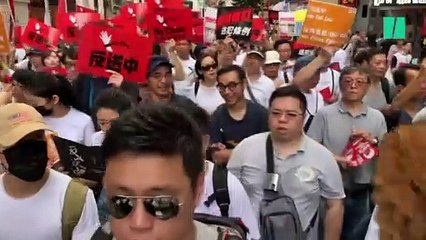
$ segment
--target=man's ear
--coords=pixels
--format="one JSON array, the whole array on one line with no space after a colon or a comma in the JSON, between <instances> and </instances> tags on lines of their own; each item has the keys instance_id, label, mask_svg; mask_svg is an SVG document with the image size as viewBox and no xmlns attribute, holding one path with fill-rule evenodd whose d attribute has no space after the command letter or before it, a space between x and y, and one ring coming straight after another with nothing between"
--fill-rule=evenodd
<instances>
[{"instance_id":1,"label":"man's ear","mask_svg":"<svg viewBox=\"0 0 426 240\"><path fill-rule=\"evenodd\" d=\"M204 193L204 185L205 173L206 169L204 166L204 170L198 177L196 183L194 195L195 199L194 204L195 202L195 207L199 205ZM206 165L205 161L204 164L205 165Z\"/></svg>"}]
</instances>

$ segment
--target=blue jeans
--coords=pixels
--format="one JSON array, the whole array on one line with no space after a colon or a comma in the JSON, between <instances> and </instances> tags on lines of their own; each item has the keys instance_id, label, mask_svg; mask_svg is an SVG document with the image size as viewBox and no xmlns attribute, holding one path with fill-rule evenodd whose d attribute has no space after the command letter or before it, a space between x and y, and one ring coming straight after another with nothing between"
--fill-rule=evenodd
<instances>
[{"instance_id":1,"label":"blue jeans","mask_svg":"<svg viewBox=\"0 0 426 240\"><path fill-rule=\"evenodd\" d=\"M363 240L365 237L372 211L373 207L371 200L371 190L369 187L368 189L357 192L353 194L348 193L344 202L344 216L343 227L342 231L341 240Z\"/></svg>"}]
</instances>

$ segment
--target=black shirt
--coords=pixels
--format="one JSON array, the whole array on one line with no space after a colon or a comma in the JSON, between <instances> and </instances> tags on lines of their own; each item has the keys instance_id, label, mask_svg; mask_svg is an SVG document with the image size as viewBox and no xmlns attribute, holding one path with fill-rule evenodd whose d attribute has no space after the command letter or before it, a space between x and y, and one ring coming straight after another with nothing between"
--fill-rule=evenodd
<instances>
[{"instance_id":1,"label":"black shirt","mask_svg":"<svg viewBox=\"0 0 426 240\"><path fill-rule=\"evenodd\" d=\"M247 110L245 115L242 120L236 120L231 117L225 104L220 105L217 109L212 116L211 131L210 135L211 139L211 143L221 143L225 145L228 149L232 149L240 142L244 139L252 135L268 131L268 113L266 109L260 105L247 100Z\"/></svg>"}]
</instances>

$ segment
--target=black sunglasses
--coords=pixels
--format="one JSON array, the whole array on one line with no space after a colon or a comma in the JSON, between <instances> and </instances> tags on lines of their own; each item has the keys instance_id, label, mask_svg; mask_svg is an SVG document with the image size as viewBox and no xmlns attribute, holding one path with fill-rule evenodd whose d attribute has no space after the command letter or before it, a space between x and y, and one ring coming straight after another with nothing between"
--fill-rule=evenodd
<instances>
[{"instance_id":1,"label":"black sunglasses","mask_svg":"<svg viewBox=\"0 0 426 240\"><path fill-rule=\"evenodd\" d=\"M210 64L205 66L201 66L201 70L204 71L209 71L210 69L214 69L213 70L217 69L218 65L217 63L213 63L215 64Z\"/></svg>"},{"instance_id":2,"label":"black sunglasses","mask_svg":"<svg viewBox=\"0 0 426 240\"><path fill-rule=\"evenodd\" d=\"M107 208L111 216L117 219L122 219L128 216L132 212L135 207L138 200L141 200L144 207L147 212L151 215L160 220L164 220L164 221L177 216L179 212L179 207L183 205L177 198L170 196L156 196L152 197L138 196L130 196L118 195L110 198L107 202Z\"/></svg>"}]
</instances>

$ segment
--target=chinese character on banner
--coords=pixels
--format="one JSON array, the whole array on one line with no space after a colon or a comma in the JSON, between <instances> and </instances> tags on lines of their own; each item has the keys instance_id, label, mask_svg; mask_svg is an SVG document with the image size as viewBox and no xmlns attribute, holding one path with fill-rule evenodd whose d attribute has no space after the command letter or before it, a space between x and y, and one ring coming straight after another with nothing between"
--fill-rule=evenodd
<instances>
[{"instance_id":1,"label":"chinese character on banner","mask_svg":"<svg viewBox=\"0 0 426 240\"><path fill-rule=\"evenodd\" d=\"M339 0L339 5L342 5L348 7L357 8L358 6L358 0Z\"/></svg>"},{"instance_id":2,"label":"chinese character on banner","mask_svg":"<svg viewBox=\"0 0 426 240\"><path fill-rule=\"evenodd\" d=\"M37 49L43 51L48 50L57 46L59 42L61 33L58 29L49 26L35 19L30 19L28 22L26 27L22 36L22 43L29 46L29 47Z\"/></svg>"},{"instance_id":3,"label":"chinese character on banner","mask_svg":"<svg viewBox=\"0 0 426 240\"><path fill-rule=\"evenodd\" d=\"M92 13L96 13L96 11L90 8L85 7L81 5L76 4L76 12Z\"/></svg>"},{"instance_id":4,"label":"chinese character on banner","mask_svg":"<svg viewBox=\"0 0 426 240\"><path fill-rule=\"evenodd\" d=\"M69 43L74 43L78 42L80 31L84 25L90 22L98 21L102 20L100 14L96 13L80 13L76 12L78 13L70 13L62 14L59 18L59 24L58 22L59 29L63 35L63 41Z\"/></svg>"},{"instance_id":5,"label":"chinese character on banner","mask_svg":"<svg viewBox=\"0 0 426 240\"><path fill-rule=\"evenodd\" d=\"M14 28L14 42L15 48L23 48L22 39L22 26L18 25L17 24Z\"/></svg>"},{"instance_id":6,"label":"chinese character on banner","mask_svg":"<svg viewBox=\"0 0 426 240\"><path fill-rule=\"evenodd\" d=\"M267 36L266 37L267 33L265 27L265 20L262 18L255 18L252 23L251 38L252 41L256 42L260 42L265 40Z\"/></svg>"},{"instance_id":7,"label":"chinese character on banner","mask_svg":"<svg viewBox=\"0 0 426 240\"><path fill-rule=\"evenodd\" d=\"M363 137L357 137L359 138L352 139L348 142L346 146L343 154L346 159L350 161L347 166L354 167L358 167L364 164L372 159L377 156L378 156L378 148L372 145L369 141L369 140Z\"/></svg>"},{"instance_id":8,"label":"chinese character on banner","mask_svg":"<svg viewBox=\"0 0 426 240\"><path fill-rule=\"evenodd\" d=\"M240 40L250 40L250 35L252 26L253 14L253 9L251 8L226 7L222 7L218 9L217 17L216 34L217 39L223 39L230 35L232 38Z\"/></svg>"},{"instance_id":9,"label":"chinese character on banner","mask_svg":"<svg viewBox=\"0 0 426 240\"><path fill-rule=\"evenodd\" d=\"M106 22L98 22L96 23L88 23L83 28L80 40L77 66L78 72L90 74L97 76L109 77L111 75L105 70L112 70L122 74L125 80L142 83L146 81L146 70L149 57L152 53L152 48L153 42L148 38L139 36L134 29L120 25L109 26Z\"/></svg>"},{"instance_id":10,"label":"chinese character on banner","mask_svg":"<svg viewBox=\"0 0 426 240\"><path fill-rule=\"evenodd\" d=\"M269 23L271 24L275 24L279 22L279 11L269 10L268 13Z\"/></svg>"},{"instance_id":11,"label":"chinese character on banner","mask_svg":"<svg viewBox=\"0 0 426 240\"><path fill-rule=\"evenodd\" d=\"M151 9L162 8L181 9L184 8L183 0L148 0L146 1L148 9L153 10Z\"/></svg>"},{"instance_id":12,"label":"chinese character on banner","mask_svg":"<svg viewBox=\"0 0 426 240\"><path fill-rule=\"evenodd\" d=\"M148 13L147 18L148 28L149 32L149 36L155 36L155 41L161 43L166 41L170 39L181 40L191 40L193 37L193 24L192 13L190 9L174 9L158 8Z\"/></svg>"}]
</instances>

